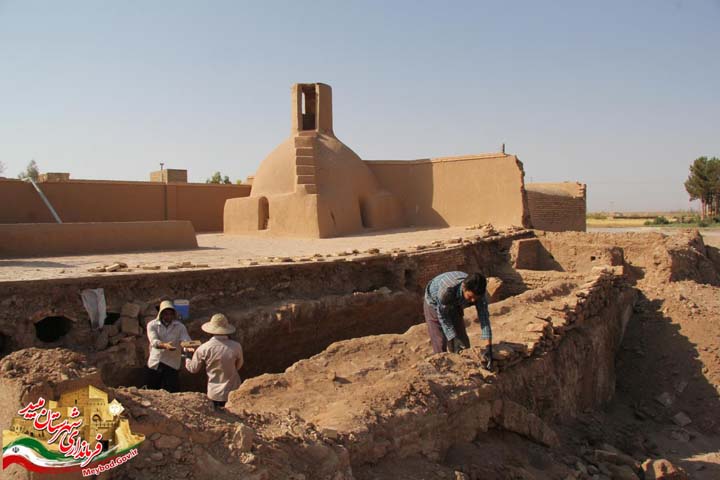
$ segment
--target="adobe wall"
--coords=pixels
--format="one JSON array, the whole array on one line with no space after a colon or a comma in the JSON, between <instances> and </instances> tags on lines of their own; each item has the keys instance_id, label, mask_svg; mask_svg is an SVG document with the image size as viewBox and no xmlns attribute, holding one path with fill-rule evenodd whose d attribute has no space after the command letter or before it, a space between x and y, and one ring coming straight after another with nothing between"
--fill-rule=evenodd
<instances>
[{"instance_id":1,"label":"adobe wall","mask_svg":"<svg viewBox=\"0 0 720 480\"><path fill-rule=\"evenodd\" d=\"M365 161L382 186L400 200L407 222L413 226L458 226L490 223L499 227L514 225L525 226L529 223L524 186L524 173L522 164L514 155L493 154L406 161Z\"/></svg>"},{"instance_id":2,"label":"adobe wall","mask_svg":"<svg viewBox=\"0 0 720 480\"><path fill-rule=\"evenodd\" d=\"M541 230L558 232L563 231L586 231L586 185L575 182L565 182L561 183L526 183L527 198L530 217L533 228Z\"/></svg>"},{"instance_id":3,"label":"adobe wall","mask_svg":"<svg viewBox=\"0 0 720 480\"><path fill-rule=\"evenodd\" d=\"M197 248L197 241L192 225L189 221L160 221L158 222L113 222L91 223L64 223L0 224L0 258L50 256L58 255L125 252L136 251L186 249Z\"/></svg>"},{"instance_id":4,"label":"adobe wall","mask_svg":"<svg viewBox=\"0 0 720 480\"><path fill-rule=\"evenodd\" d=\"M226 199L249 196L251 186L246 185L192 184L166 184L150 182L127 182L88 180L72 180L68 181L39 183L40 187L64 222L117 222L179 220L191 220L196 231L223 231L223 210ZM12 179L0 179L0 223L34 223L55 222L50 213L30 183Z\"/></svg>"}]
</instances>

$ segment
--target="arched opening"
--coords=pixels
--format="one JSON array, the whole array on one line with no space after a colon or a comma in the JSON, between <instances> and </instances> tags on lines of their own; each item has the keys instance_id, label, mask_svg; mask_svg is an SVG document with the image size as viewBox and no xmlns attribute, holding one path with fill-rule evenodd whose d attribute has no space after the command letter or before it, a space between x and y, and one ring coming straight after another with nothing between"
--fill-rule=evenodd
<instances>
[{"instance_id":1,"label":"arched opening","mask_svg":"<svg viewBox=\"0 0 720 480\"><path fill-rule=\"evenodd\" d=\"M302 118L302 126L301 130L316 130L317 128L316 120L317 116L317 94L315 90L315 85L303 85L301 88L302 100L301 110Z\"/></svg>"},{"instance_id":2,"label":"arched opening","mask_svg":"<svg viewBox=\"0 0 720 480\"><path fill-rule=\"evenodd\" d=\"M363 228L368 228L369 226L368 211L367 213L366 203L362 198L359 202L359 208L361 224Z\"/></svg>"},{"instance_id":3,"label":"arched opening","mask_svg":"<svg viewBox=\"0 0 720 480\"><path fill-rule=\"evenodd\" d=\"M264 230L268 229L270 216L268 199L265 197L260 197L258 204L258 230Z\"/></svg>"},{"instance_id":4,"label":"arched opening","mask_svg":"<svg viewBox=\"0 0 720 480\"><path fill-rule=\"evenodd\" d=\"M72 329L73 321L63 316L49 316L44 318L35 324L36 336L40 341L47 343L56 342L66 335Z\"/></svg>"}]
</instances>

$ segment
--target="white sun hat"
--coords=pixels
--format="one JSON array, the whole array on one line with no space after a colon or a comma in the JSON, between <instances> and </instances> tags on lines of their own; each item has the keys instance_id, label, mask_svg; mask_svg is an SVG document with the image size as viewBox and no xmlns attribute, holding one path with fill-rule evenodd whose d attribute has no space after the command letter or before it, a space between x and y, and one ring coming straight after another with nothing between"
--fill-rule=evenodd
<instances>
[{"instance_id":1,"label":"white sun hat","mask_svg":"<svg viewBox=\"0 0 720 480\"><path fill-rule=\"evenodd\" d=\"M218 313L218 314L213 315L209 322L204 323L201 328L204 332L215 335L227 335L232 333L236 330L234 326L230 324L226 316L222 314Z\"/></svg>"}]
</instances>

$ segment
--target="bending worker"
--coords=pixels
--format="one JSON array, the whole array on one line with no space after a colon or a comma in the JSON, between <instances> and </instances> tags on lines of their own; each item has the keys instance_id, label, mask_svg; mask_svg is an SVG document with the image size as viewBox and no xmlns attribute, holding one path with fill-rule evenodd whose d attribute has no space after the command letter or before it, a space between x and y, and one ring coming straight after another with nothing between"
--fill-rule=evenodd
<instances>
[{"instance_id":1,"label":"bending worker","mask_svg":"<svg viewBox=\"0 0 720 480\"><path fill-rule=\"evenodd\" d=\"M181 358L180 343L186 341L191 341L186 328L177 318L177 313L172 302L167 300L160 303L158 316L147 324L147 333L150 345L150 351L147 365L150 370L150 376L149 387L155 389L164 389L169 392L175 392L177 388L178 378L182 360Z\"/></svg>"},{"instance_id":2,"label":"bending worker","mask_svg":"<svg viewBox=\"0 0 720 480\"><path fill-rule=\"evenodd\" d=\"M486 278L479 273L468 274L460 271L452 271L438 275L429 282L425 290L424 307L424 314L433 350L436 354L447 350L458 354L461 350L469 348L470 344L463 318L463 310L473 304L476 308L478 317L481 327L481 339L486 341L486 347L483 353L483 361L487 369L492 369L492 333L488 309L488 303L486 295Z\"/></svg>"},{"instance_id":3,"label":"bending worker","mask_svg":"<svg viewBox=\"0 0 720 480\"><path fill-rule=\"evenodd\" d=\"M242 384L238 371L243 366L243 352L240 344L228 338L228 335L235 332L235 327L230 325L225 315L221 314L214 314L210 321L202 325L201 329L205 332L213 335L211 339L199 346L190 359L186 359L186 369L191 373L198 373L204 365L208 377L207 394L209 399L213 401L215 407L224 407L230 392L238 388ZM189 353L193 351L192 347L184 350Z\"/></svg>"}]
</instances>

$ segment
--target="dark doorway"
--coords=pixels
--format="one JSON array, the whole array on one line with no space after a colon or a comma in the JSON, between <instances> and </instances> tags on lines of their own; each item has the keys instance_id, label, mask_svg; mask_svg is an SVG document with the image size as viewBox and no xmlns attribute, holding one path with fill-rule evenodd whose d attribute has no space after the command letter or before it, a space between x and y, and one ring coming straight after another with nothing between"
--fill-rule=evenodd
<instances>
[{"instance_id":1,"label":"dark doorway","mask_svg":"<svg viewBox=\"0 0 720 480\"><path fill-rule=\"evenodd\" d=\"M266 197L260 197L258 204L258 230L264 230L268 229L269 223L270 214L269 209L269 203Z\"/></svg>"},{"instance_id":2,"label":"dark doorway","mask_svg":"<svg viewBox=\"0 0 720 480\"><path fill-rule=\"evenodd\" d=\"M40 341L48 343L56 342L72 330L73 321L63 316L49 316L44 318L35 324L36 336Z\"/></svg>"}]
</instances>

